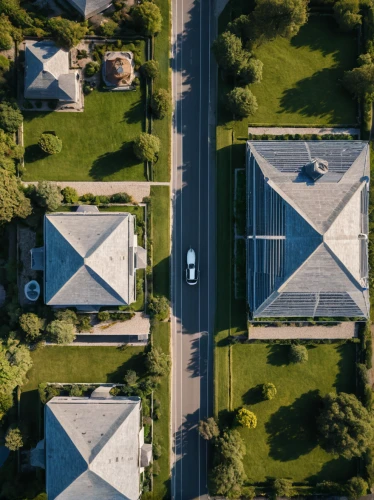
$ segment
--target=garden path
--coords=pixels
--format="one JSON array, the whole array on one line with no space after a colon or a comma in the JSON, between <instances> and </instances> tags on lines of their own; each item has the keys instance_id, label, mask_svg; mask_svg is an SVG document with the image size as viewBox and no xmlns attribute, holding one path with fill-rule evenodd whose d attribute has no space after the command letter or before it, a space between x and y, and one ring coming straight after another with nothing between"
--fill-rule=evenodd
<instances>
[{"instance_id":1,"label":"garden path","mask_svg":"<svg viewBox=\"0 0 374 500\"><path fill-rule=\"evenodd\" d=\"M311 134L321 135L328 134L346 134L355 135L360 137L360 129L356 128L349 128L337 127L333 128L325 127L314 128L308 127L248 127L248 134L260 135L265 134L277 135L296 134L304 135Z\"/></svg>"},{"instance_id":2,"label":"garden path","mask_svg":"<svg viewBox=\"0 0 374 500\"><path fill-rule=\"evenodd\" d=\"M303 326L299 327L293 326L268 327L264 326L250 327L248 337L250 340L261 339L265 340L276 339L304 339L308 340L319 339L349 339L357 336L356 322L346 322L340 324L328 326L329 325Z\"/></svg>"}]
</instances>

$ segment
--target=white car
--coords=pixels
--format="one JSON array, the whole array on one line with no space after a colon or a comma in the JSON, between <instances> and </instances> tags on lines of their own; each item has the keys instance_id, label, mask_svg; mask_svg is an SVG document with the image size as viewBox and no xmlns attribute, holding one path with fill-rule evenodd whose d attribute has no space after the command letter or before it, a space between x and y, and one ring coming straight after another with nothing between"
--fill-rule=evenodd
<instances>
[{"instance_id":1,"label":"white car","mask_svg":"<svg viewBox=\"0 0 374 500\"><path fill-rule=\"evenodd\" d=\"M186 276L186 280L187 284L192 285L196 285L198 280L198 270L196 267L196 256L195 251L191 248L190 248L187 253L187 261Z\"/></svg>"}]
</instances>

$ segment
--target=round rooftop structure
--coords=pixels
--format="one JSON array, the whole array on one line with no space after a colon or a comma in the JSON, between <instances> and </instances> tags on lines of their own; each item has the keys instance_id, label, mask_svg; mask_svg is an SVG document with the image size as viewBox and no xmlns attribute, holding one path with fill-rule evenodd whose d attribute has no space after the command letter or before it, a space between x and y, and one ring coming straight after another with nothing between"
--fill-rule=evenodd
<instances>
[{"instance_id":1,"label":"round rooftop structure","mask_svg":"<svg viewBox=\"0 0 374 500\"><path fill-rule=\"evenodd\" d=\"M38 282L34 280L32 280L26 284L24 288L24 292L27 299L31 301L35 301L39 298L40 294L40 286Z\"/></svg>"}]
</instances>

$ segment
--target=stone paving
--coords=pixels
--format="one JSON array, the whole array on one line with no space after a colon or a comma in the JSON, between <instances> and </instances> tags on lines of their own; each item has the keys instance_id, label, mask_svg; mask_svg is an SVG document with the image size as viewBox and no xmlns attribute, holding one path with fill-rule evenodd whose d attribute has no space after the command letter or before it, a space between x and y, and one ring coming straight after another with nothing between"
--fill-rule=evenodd
<instances>
[{"instance_id":1,"label":"stone paving","mask_svg":"<svg viewBox=\"0 0 374 500\"><path fill-rule=\"evenodd\" d=\"M250 327L249 331L248 340L254 340L261 339L265 340L280 339L286 340L291 339L304 339L308 340L319 339L348 339L357 337L357 332L356 323L352 322L345 322L337 325L329 326L323 325L303 326L299 327L287 326L274 327L270 326L264 326Z\"/></svg>"},{"instance_id":2,"label":"stone paving","mask_svg":"<svg viewBox=\"0 0 374 500\"><path fill-rule=\"evenodd\" d=\"M79 196L83 195L87 193L91 193L94 195L104 195L109 196L117 193L124 192L132 196L133 200L138 203L142 202L144 197L150 197L150 189L152 185L162 185L169 186L169 182L133 182L128 182L54 182L62 189L68 186L75 188ZM31 185L37 185L37 182L24 182L24 186Z\"/></svg>"},{"instance_id":3,"label":"stone paving","mask_svg":"<svg viewBox=\"0 0 374 500\"><path fill-rule=\"evenodd\" d=\"M260 135L265 134L275 135L298 134L302 135L311 134L323 135L326 134L346 134L355 135L360 137L360 129L356 128L313 128L283 127L248 127L248 134Z\"/></svg>"}]
</instances>

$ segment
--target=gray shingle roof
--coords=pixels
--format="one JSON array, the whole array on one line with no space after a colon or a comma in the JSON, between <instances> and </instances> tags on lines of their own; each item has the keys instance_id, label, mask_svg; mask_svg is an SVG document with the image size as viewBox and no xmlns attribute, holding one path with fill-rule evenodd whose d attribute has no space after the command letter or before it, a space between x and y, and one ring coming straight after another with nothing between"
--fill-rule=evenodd
<instances>
[{"instance_id":1,"label":"gray shingle roof","mask_svg":"<svg viewBox=\"0 0 374 500\"><path fill-rule=\"evenodd\" d=\"M134 239L134 231L135 221L134 216L128 213L56 213L46 215L44 225L45 251L45 282L44 291L46 304L58 306L94 306L127 305L135 300Z\"/></svg>"},{"instance_id":2,"label":"gray shingle roof","mask_svg":"<svg viewBox=\"0 0 374 500\"><path fill-rule=\"evenodd\" d=\"M140 440L140 398L113 398L109 400L101 400L85 398L55 397L45 407L46 484L48 499L73 500L80 498L90 500L116 500L123 499L138 500L140 492L140 454L142 444Z\"/></svg>"},{"instance_id":3,"label":"gray shingle roof","mask_svg":"<svg viewBox=\"0 0 374 500\"><path fill-rule=\"evenodd\" d=\"M112 2L109 0L68 0L71 5L86 19L92 17L92 16L101 12L108 8Z\"/></svg>"},{"instance_id":4,"label":"gray shingle roof","mask_svg":"<svg viewBox=\"0 0 374 500\"><path fill-rule=\"evenodd\" d=\"M362 235L368 233L369 147L365 141L249 141L247 145L247 295L252 314L257 317L368 316L369 310L367 283L368 262L367 241ZM314 182L305 174L303 166L315 158L320 158L328 161L328 173Z\"/></svg>"},{"instance_id":5,"label":"gray shingle roof","mask_svg":"<svg viewBox=\"0 0 374 500\"><path fill-rule=\"evenodd\" d=\"M69 72L69 54L66 50L59 48L51 41L41 41L35 42L27 41L25 51L25 85L24 96L28 99L57 99L62 101L75 102L78 100L78 87L77 72Z\"/></svg>"}]
</instances>

